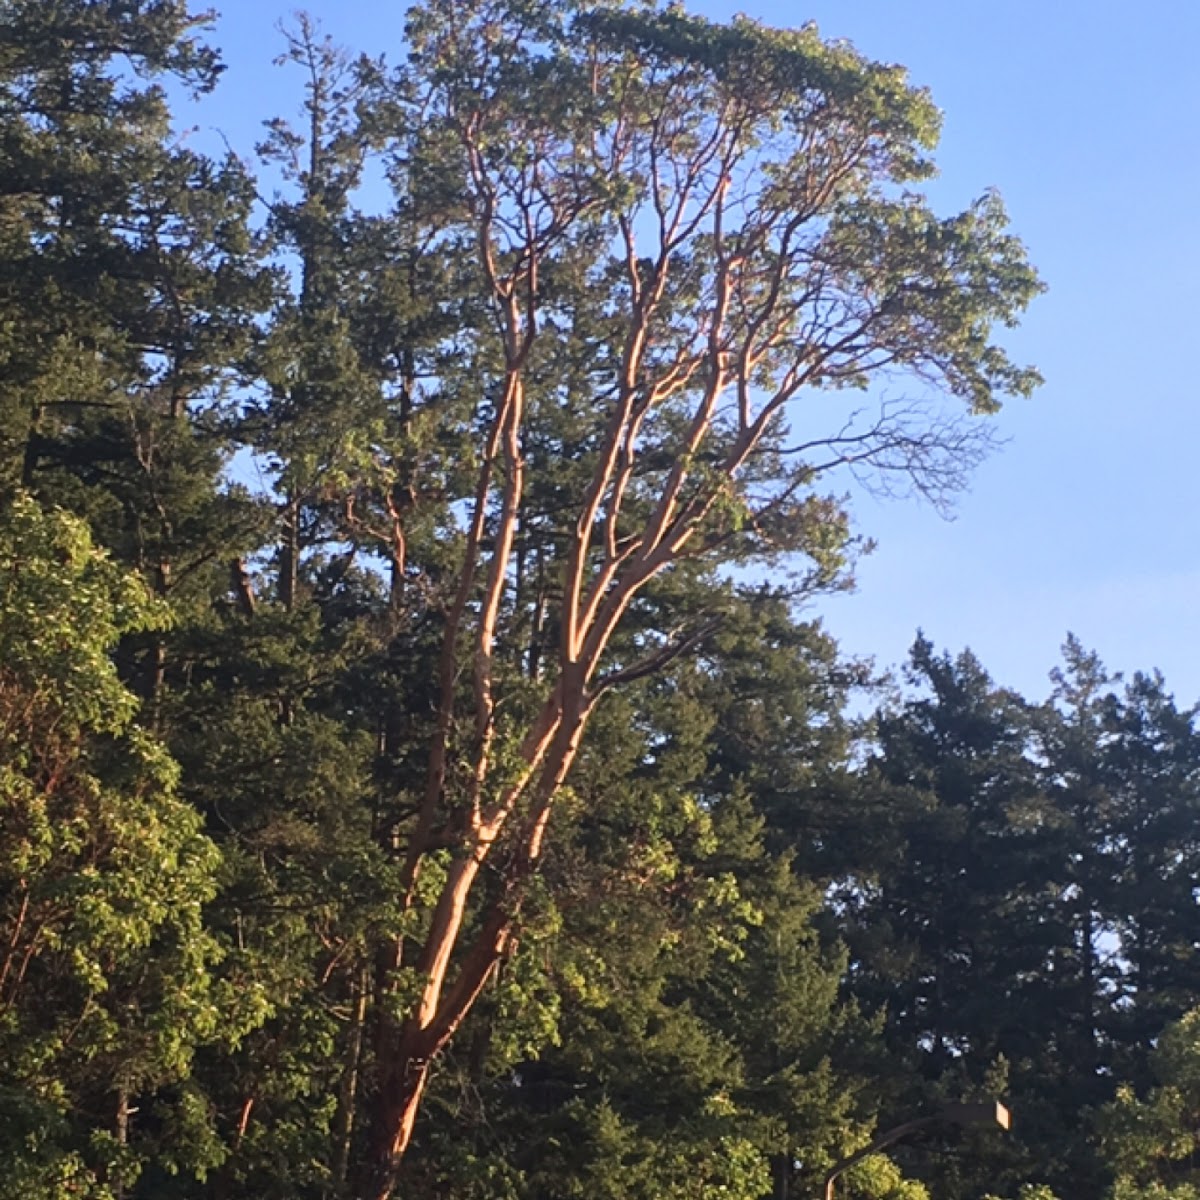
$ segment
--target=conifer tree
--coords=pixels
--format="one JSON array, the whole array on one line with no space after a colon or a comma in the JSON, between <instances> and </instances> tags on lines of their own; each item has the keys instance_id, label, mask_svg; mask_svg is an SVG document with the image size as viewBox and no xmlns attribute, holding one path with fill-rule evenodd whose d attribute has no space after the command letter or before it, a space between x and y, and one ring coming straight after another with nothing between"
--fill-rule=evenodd
<instances>
[{"instance_id":1,"label":"conifer tree","mask_svg":"<svg viewBox=\"0 0 1200 1200\"><path fill-rule=\"evenodd\" d=\"M199 36L204 22L177 0L145 6L67 0L53 4L10 2L0 8L3 33L0 78L5 149L2 246L3 382L0 386L0 479L85 514L104 545L141 572L159 594L187 605L227 590L229 560L245 552L257 538L254 506L221 475L232 451L228 389L270 291L248 223L254 188L234 156L215 162L188 149L171 125L162 79L202 92L212 89L220 71L218 56ZM156 635L141 655L139 688L157 712L167 668L166 639Z\"/></svg>"},{"instance_id":2,"label":"conifer tree","mask_svg":"<svg viewBox=\"0 0 1200 1200\"><path fill-rule=\"evenodd\" d=\"M1137 1083L1138 1062L1152 1038L1169 1023L1179 1020L1200 1001L1195 918L1195 881L1200 875L1197 814L1200 803L1200 752L1195 709L1180 710L1160 673L1135 675L1112 704L1110 719L1111 744L1105 761L1111 796L1110 872L1117 887L1106 917L1119 938L1121 975L1108 1028L1117 1044L1128 1046L1131 1056L1119 1073L1130 1082Z\"/></svg>"}]
</instances>

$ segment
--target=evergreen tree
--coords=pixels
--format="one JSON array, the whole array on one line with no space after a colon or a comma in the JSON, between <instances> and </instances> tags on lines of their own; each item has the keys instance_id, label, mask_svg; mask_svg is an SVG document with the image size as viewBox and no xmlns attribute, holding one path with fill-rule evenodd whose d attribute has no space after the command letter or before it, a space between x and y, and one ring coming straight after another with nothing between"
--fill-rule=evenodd
<instances>
[{"instance_id":1,"label":"evergreen tree","mask_svg":"<svg viewBox=\"0 0 1200 1200\"><path fill-rule=\"evenodd\" d=\"M1114 824L1114 801L1106 763L1112 747L1111 716L1115 700L1109 686L1114 682L1097 657L1071 636L1063 646L1064 664L1052 673L1054 687L1051 704L1042 709L1039 749L1045 761L1043 774L1050 815L1044 824L1050 863L1050 879L1057 893L1049 915L1060 929L1048 968L1060 1021L1052 1034L1062 1068L1079 1081L1077 1073L1094 1076L1109 1059L1103 1010L1110 997L1118 969L1111 946L1115 931L1108 918L1117 881L1110 862Z\"/></svg>"},{"instance_id":2,"label":"evergreen tree","mask_svg":"<svg viewBox=\"0 0 1200 1200\"><path fill-rule=\"evenodd\" d=\"M0 347L0 479L86 515L101 541L183 611L228 588L230 562L255 543L255 507L221 476L231 453L229 391L269 289L248 224L254 187L233 155L217 163L189 150L173 134L163 86L148 80L169 77L199 93L212 88L220 71L217 55L198 35L202 21L176 0L144 6L69 0L60 4L6 3L0 9L0 121L5 156L0 298L4 332ZM162 696L167 666L166 638L159 635L142 648L139 690L152 700L152 719Z\"/></svg>"},{"instance_id":3,"label":"evergreen tree","mask_svg":"<svg viewBox=\"0 0 1200 1200\"><path fill-rule=\"evenodd\" d=\"M1111 1034L1119 1044L1129 1045L1132 1057L1123 1064L1122 1077L1133 1080L1146 1048L1166 1025L1181 1018L1200 1001L1196 927L1196 881L1200 874L1197 813L1200 802L1200 749L1194 709L1180 711L1158 672L1136 675L1113 704L1110 719L1112 741L1107 758L1111 811L1109 863L1116 894L1106 917L1118 936L1120 977L1112 1003Z\"/></svg>"},{"instance_id":4,"label":"evergreen tree","mask_svg":"<svg viewBox=\"0 0 1200 1200\"><path fill-rule=\"evenodd\" d=\"M968 1158L933 1168L940 1193L971 1196L984 1179L1015 1194L1019 1182L1042 1179L1065 1198L1096 1196L1106 1184L1090 1114L1111 1099L1116 1080L1145 1087L1153 1032L1194 1004L1192 917L1196 871L1190 835L1196 761L1192 714L1178 711L1159 678L1139 676L1122 693L1097 658L1071 638L1049 702L1036 706L994 687L974 657L937 655L923 638L913 647L911 679L928 692L878 716L878 747L863 771L850 819L873 830L859 841L857 864L837 885L834 901L851 948L849 992L885 1016L895 1084L908 1086L918 1072L942 1101L998 1089L1018 1114L1013 1137ZM854 839L842 838L842 849L854 856Z\"/></svg>"},{"instance_id":5,"label":"evergreen tree","mask_svg":"<svg viewBox=\"0 0 1200 1200\"><path fill-rule=\"evenodd\" d=\"M921 636L911 650L908 678L921 692L877 717L876 748L861 773L858 794L844 817L846 826L859 827L857 867L838 880L833 898L852 951L847 988L871 1011L886 1015L885 1035L894 1060L883 1082L900 1117L918 1108L1000 1092L1021 1116L1011 1140L982 1142L982 1153L923 1167L937 1172L939 1195L971 1195L984 1181L992 1186L1046 1175L1040 1168L1048 1146L1061 1151L1061 1097L1046 1097L1046 1072L1058 1060L1047 1039L1061 1000L1048 976L1047 962L1062 949L1063 931L1045 918L1057 898L1043 837L1047 808L1035 754L1034 710L1023 698L995 685L974 656L940 654ZM842 833L843 852L857 840L849 829Z\"/></svg>"},{"instance_id":6,"label":"evergreen tree","mask_svg":"<svg viewBox=\"0 0 1200 1200\"><path fill-rule=\"evenodd\" d=\"M402 264L379 267L396 242L395 223L358 213L353 199L372 145L358 107L374 66L344 54L302 17L286 36L282 64L304 72L303 128L273 118L260 152L268 166L279 166L282 192L272 198L265 236L281 281L268 326L246 360L248 394L236 428L270 482L262 506L274 512L256 556L239 564L238 601L211 605L182 648L187 684L172 697L169 722L192 800L226 854L225 888L210 911L214 925L237 950L229 959L240 981L270 999L266 1020L231 1053L209 1053L199 1061L195 1084L205 1093L213 1138L222 1148L217 1191L266 1197L329 1196L344 1190L371 1051L366 1022L375 994L373 954L380 932L401 922L393 824L407 807L402 770L424 721L432 658L426 574L438 561L436 518L400 523L414 471L432 458L406 425L412 358L421 342ZM182 1185L159 1179L157 1196ZM425 551L409 571L410 545Z\"/></svg>"}]
</instances>

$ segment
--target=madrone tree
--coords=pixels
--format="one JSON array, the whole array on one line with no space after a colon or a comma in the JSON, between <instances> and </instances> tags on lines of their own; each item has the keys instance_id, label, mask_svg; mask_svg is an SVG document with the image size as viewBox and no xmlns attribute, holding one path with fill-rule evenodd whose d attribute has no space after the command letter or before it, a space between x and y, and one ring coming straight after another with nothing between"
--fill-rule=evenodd
<instances>
[{"instance_id":1,"label":"madrone tree","mask_svg":"<svg viewBox=\"0 0 1200 1200\"><path fill-rule=\"evenodd\" d=\"M445 268L431 310L456 313L455 332L418 346L404 400L411 438L410 513L434 512L455 551L452 571L408 560L405 584L438 614L441 650L423 781L397 799L384 828L402 862L404 926L380 938L363 1172L355 1186L363 1200L391 1197L433 1059L454 1035L517 935L520 907L587 725L606 692L655 672L698 645L719 620L723 584L712 568L785 563L802 590L830 584L842 574L849 537L846 517L826 478L846 466L943 500L978 458L986 440L973 418L996 411L1002 394L1028 394L1039 380L990 340L994 324L1010 324L1040 287L993 194L951 218L938 218L915 187L932 174L939 111L898 67L871 62L843 43L824 43L814 28L776 31L744 18L717 25L670 7L547 3L543 0L434 0L410 14L410 57L372 113L387 137L398 219ZM422 452L469 434L471 486L452 497L422 469ZM707 579L707 601L673 605L662 594L681 573ZM880 385L905 398L856 416L863 391Z\"/></svg>"}]
</instances>

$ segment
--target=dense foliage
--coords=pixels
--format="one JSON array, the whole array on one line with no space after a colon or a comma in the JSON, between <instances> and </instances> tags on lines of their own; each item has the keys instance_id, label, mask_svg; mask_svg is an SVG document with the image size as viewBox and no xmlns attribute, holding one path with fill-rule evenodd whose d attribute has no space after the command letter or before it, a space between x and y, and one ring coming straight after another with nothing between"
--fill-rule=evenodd
<instances>
[{"instance_id":1,"label":"dense foliage","mask_svg":"<svg viewBox=\"0 0 1200 1200\"><path fill-rule=\"evenodd\" d=\"M402 67L343 53L302 17L283 36L302 119L266 114L262 144L214 162L174 136L168 94L211 90L221 71L210 28L180 0L0 0L0 1196L24 1200L665 1199L818 1195L829 1172L887 1128L960 1100L1002 1097L1017 1115L1011 1135L937 1123L841 1175L838 1194L880 1200L1195 1197L1200 731L1157 674L1121 682L1072 639L1044 701L998 688L976 660L915 642L904 687L889 693L807 613L822 592L847 585L858 548L836 473L946 503L987 447L986 417L1038 381L992 340L1040 288L994 194L943 218L926 201L939 112L902 72L803 30L705 22L674 6L439 0L414 8ZM920 396L855 417L884 377Z\"/></svg>"}]
</instances>

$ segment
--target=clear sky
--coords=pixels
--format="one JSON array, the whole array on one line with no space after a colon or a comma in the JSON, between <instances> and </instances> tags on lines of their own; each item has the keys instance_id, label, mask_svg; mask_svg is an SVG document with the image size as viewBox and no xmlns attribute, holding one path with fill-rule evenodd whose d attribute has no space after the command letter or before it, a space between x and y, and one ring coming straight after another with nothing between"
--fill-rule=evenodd
<instances>
[{"instance_id":1,"label":"clear sky","mask_svg":"<svg viewBox=\"0 0 1200 1200\"><path fill-rule=\"evenodd\" d=\"M981 468L951 523L916 502L858 501L859 528L880 544L860 568L858 593L822 602L818 610L846 650L875 656L881 666L901 661L918 625L942 648L972 647L997 680L1039 697L1067 630L1073 630L1115 670L1161 669L1182 703L1200 700L1200 640L1193 631L1200 600L1200 405L1197 400L1200 304L1200 0L989 0L691 0L691 8L718 19L738 11L779 25L816 21L824 36L848 39L869 56L906 65L914 82L929 87L945 115L940 178L929 191L947 212L994 185L1004 196L1014 226L1049 286L1007 342L1016 359L1037 364L1048 381L1031 401L1010 401L997 423L1008 444ZM239 152L249 153L264 117L286 113L296 101L299 80L269 66L281 43L273 27L288 9L265 0L227 0L216 37L230 67L221 88L191 120L220 127ZM329 34L352 49L399 56L404 6L375 0L309 0L308 10Z\"/></svg>"}]
</instances>

